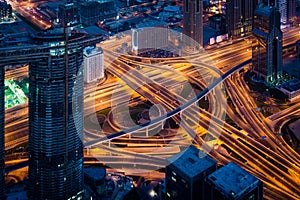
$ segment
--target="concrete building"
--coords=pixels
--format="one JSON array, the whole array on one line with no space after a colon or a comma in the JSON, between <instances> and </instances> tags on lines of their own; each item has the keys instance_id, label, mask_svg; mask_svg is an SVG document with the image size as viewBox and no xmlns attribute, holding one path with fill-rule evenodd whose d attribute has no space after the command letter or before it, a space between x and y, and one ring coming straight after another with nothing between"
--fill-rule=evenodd
<instances>
[{"instance_id":1,"label":"concrete building","mask_svg":"<svg viewBox=\"0 0 300 200\"><path fill-rule=\"evenodd\" d=\"M288 82L283 84L283 85L276 87L281 91L286 95L287 95L288 99L291 101L295 100L300 98L300 80L296 79L292 80Z\"/></svg>"},{"instance_id":2,"label":"concrete building","mask_svg":"<svg viewBox=\"0 0 300 200\"><path fill-rule=\"evenodd\" d=\"M166 28L161 28L157 27L155 28L151 27L149 28L140 28L132 29L132 51L138 54L145 51L149 50L158 49L162 49L168 46L168 29Z\"/></svg>"},{"instance_id":3,"label":"concrete building","mask_svg":"<svg viewBox=\"0 0 300 200\"><path fill-rule=\"evenodd\" d=\"M267 83L271 83L275 81L282 76L282 68L283 64L282 57L282 33L280 29L280 14L279 10L275 7L271 7L260 4L255 12L254 21L253 33L255 37L253 42L252 49L253 70L257 75L258 78L263 79Z\"/></svg>"},{"instance_id":4,"label":"concrete building","mask_svg":"<svg viewBox=\"0 0 300 200\"><path fill-rule=\"evenodd\" d=\"M104 57L103 50L99 47L93 48L95 47L88 47L84 49L84 59L83 63L84 67L84 80L87 84L88 83L95 81L104 77Z\"/></svg>"},{"instance_id":5,"label":"concrete building","mask_svg":"<svg viewBox=\"0 0 300 200\"><path fill-rule=\"evenodd\" d=\"M258 0L227 0L226 3L227 28L228 30L229 37L230 37L234 38L233 39L248 35L251 33L253 24L253 19L254 11L258 3Z\"/></svg>"},{"instance_id":6,"label":"concrete building","mask_svg":"<svg viewBox=\"0 0 300 200\"><path fill-rule=\"evenodd\" d=\"M174 156L168 160L170 163L166 168L166 199L173 200L183 200L181 199L190 200L206 200L205 196L204 185L204 181L205 177L213 172L217 169L217 163L210 157L199 150L195 146L191 146L181 153Z\"/></svg>"},{"instance_id":7,"label":"concrete building","mask_svg":"<svg viewBox=\"0 0 300 200\"><path fill-rule=\"evenodd\" d=\"M187 40L188 45L187 43L186 45L198 48L203 46L203 16L202 18L203 12L203 0L184 0L183 3L183 34L184 34L192 39L193 40Z\"/></svg>"},{"instance_id":8,"label":"concrete building","mask_svg":"<svg viewBox=\"0 0 300 200\"><path fill-rule=\"evenodd\" d=\"M258 179L234 163L232 162L219 169L208 176L205 181L206 185L206 191L207 195L206 200L248 200L263 200L263 183Z\"/></svg>"}]
</instances>

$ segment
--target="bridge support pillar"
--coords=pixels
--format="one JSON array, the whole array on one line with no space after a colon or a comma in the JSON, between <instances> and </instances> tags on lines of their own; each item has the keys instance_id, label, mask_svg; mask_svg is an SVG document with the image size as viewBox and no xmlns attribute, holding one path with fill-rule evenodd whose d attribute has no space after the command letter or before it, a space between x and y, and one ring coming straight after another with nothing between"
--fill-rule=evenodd
<instances>
[{"instance_id":1,"label":"bridge support pillar","mask_svg":"<svg viewBox=\"0 0 300 200\"><path fill-rule=\"evenodd\" d=\"M212 90L212 94L215 96L216 95L215 88Z\"/></svg>"},{"instance_id":2,"label":"bridge support pillar","mask_svg":"<svg viewBox=\"0 0 300 200\"><path fill-rule=\"evenodd\" d=\"M149 130L150 129L146 128L146 137L150 136L149 135Z\"/></svg>"},{"instance_id":3,"label":"bridge support pillar","mask_svg":"<svg viewBox=\"0 0 300 200\"><path fill-rule=\"evenodd\" d=\"M207 101L208 97L207 99L207 95L205 95L205 101Z\"/></svg>"},{"instance_id":4,"label":"bridge support pillar","mask_svg":"<svg viewBox=\"0 0 300 200\"><path fill-rule=\"evenodd\" d=\"M90 155L90 148L88 146L87 151L87 155Z\"/></svg>"}]
</instances>

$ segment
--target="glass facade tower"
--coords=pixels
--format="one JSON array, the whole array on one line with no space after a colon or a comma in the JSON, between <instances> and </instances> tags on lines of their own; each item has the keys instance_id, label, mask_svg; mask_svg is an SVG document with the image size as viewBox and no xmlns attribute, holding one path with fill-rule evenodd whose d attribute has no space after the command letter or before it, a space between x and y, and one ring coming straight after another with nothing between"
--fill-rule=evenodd
<instances>
[{"instance_id":1,"label":"glass facade tower","mask_svg":"<svg viewBox=\"0 0 300 200\"><path fill-rule=\"evenodd\" d=\"M29 108L29 195L30 199L81 199L83 195L83 146L82 142L83 126L83 76L82 69L83 53L81 49L71 48L66 48L64 34L56 34L48 35L42 34L37 36L33 39L41 44L47 43L55 48L50 49L50 57L31 64L29 70L30 87ZM70 46L72 46L72 41L76 41L76 36L70 36ZM76 91L72 90L76 86Z\"/></svg>"},{"instance_id":2,"label":"glass facade tower","mask_svg":"<svg viewBox=\"0 0 300 200\"><path fill-rule=\"evenodd\" d=\"M227 0L226 3L227 28L228 30L229 37L236 38L244 36L249 34L252 32L253 20L254 11L258 3L258 0Z\"/></svg>"},{"instance_id":3,"label":"glass facade tower","mask_svg":"<svg viewBox=\"0 0 300 200\"><path fill-rule=\"evenodd\" d=\"M203 45L203 16L202 18L203 12L203 0L184 0L183 3L183 10L184 8L183 15L183 33L192 39L197 43L194 44L186 44L189 45L194 46ZM187 40L190 41L192 40Z\"/></svg>"},{"instance_id":4,"label":"glass facade tower","mask_svg":"<svg viewBox=\"0 0 300 200\"><path fill-rule=\"evenodd\" d=\"M255 10L253 33L255 37L252 48L253 71L257 74L258 78L262 79L266 81L266 83L272 83L280 77L282 73L282 33L280 29L280 13L276 7L270 7L262 4Z\"/></svg>"}]
</instances>

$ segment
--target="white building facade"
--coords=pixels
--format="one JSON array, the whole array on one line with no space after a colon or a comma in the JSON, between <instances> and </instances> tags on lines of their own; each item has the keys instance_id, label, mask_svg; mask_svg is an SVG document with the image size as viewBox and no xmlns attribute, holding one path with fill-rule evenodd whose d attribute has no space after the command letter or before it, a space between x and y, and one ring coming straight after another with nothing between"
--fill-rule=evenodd
<instances>
[{"instance_id":1,"label":"white building facade","mask_svg":"<svg viewBox=\"0 0 300 200\"><path fill-rule=\"evenodd\" d=\"M87 83L93 82L97 80L102 79L104 76L104 57L103 50L99 47L88 47L84 49L84 59L83 63L84 67L84 81Z\"/></svg>"}]
</instances>

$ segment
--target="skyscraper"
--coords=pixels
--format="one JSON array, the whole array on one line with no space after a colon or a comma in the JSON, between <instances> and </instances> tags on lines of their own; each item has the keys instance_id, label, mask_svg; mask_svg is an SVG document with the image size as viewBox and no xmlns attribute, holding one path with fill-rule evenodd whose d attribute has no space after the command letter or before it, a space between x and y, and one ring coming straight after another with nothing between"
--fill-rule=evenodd
<instances>
[{"instance_id":1,"label":"skyscraper","mask_svg":"<svg viewBox=\"0 0 300 200\"><path fill-rule=\"evenodd\" d=\"M272 82L279 78L282 73L282 33L280 29L280 14L279 10L275 7L269 7L261 3L255 12L254 21L253 33L255 37L252 48L253 71L257 74L258 78L265 80L268 84Z\"/></svg>"},{"instance_id":2,"label":"skyscraper","mask_svg":"<svg viewBox=\"0 0 300 200\"><path fill-rule=\"evenodd\" d=\"M258 3L258 0L227 0L226 3L226 8L227 24L229 37L236 38L246 35L252 32L253 20L254 11Z\"/></svg>"},{"instance_id":3,"label":"skyscraper","mask_svg":"<svg viewBox=\"0 0 300 200\"><path fill-rule=\"evenodd\" d=\"M203 46L203 16L202 18L203 12L203 0L184 0L183 3L183 10L184 8L183 15L183 33L195 41L197 43L191 42L190 41L187 45L196 46L200 45Z\"/></svg>"},{"instance_id":4,"label":"skyscraper","mask_svg":"<svg viewBox=\"0 0 300 200\"><path fill-rule=\"evenodd\" d=\"M217 162L207 155L206 155L194 146L191 146L183 152L174 156L169 159L170 164L166 168L166 200L183 200L181 199L189 200L206 200L205 196L204 187L204 181L205 177L213 172L217 169Z\"/></svg>"},{"instance_id":5,"label":"skyscraper","mask_svg":"<svg viewBox=\"0 0 300 200\"><path fill-rule=\"evenodd\" d=\"M51 200L64 199L81 199L83 194L83 146L82 142L83 126L83 75L81 67L83 60L83 50L72 44L78 40L83 38L84 34L73 34L69 36L69 49L66 45L65 35L62 31L54 30L54 32L48 32L35 35L34 40L36 43L41 45L46 44L54 47L49 50L50 58L45 58L31 64L29 68L29 82L30 86L29 93L29 185L29 195L30 199L47 199Z\"/></svg>"}]
</instances>

